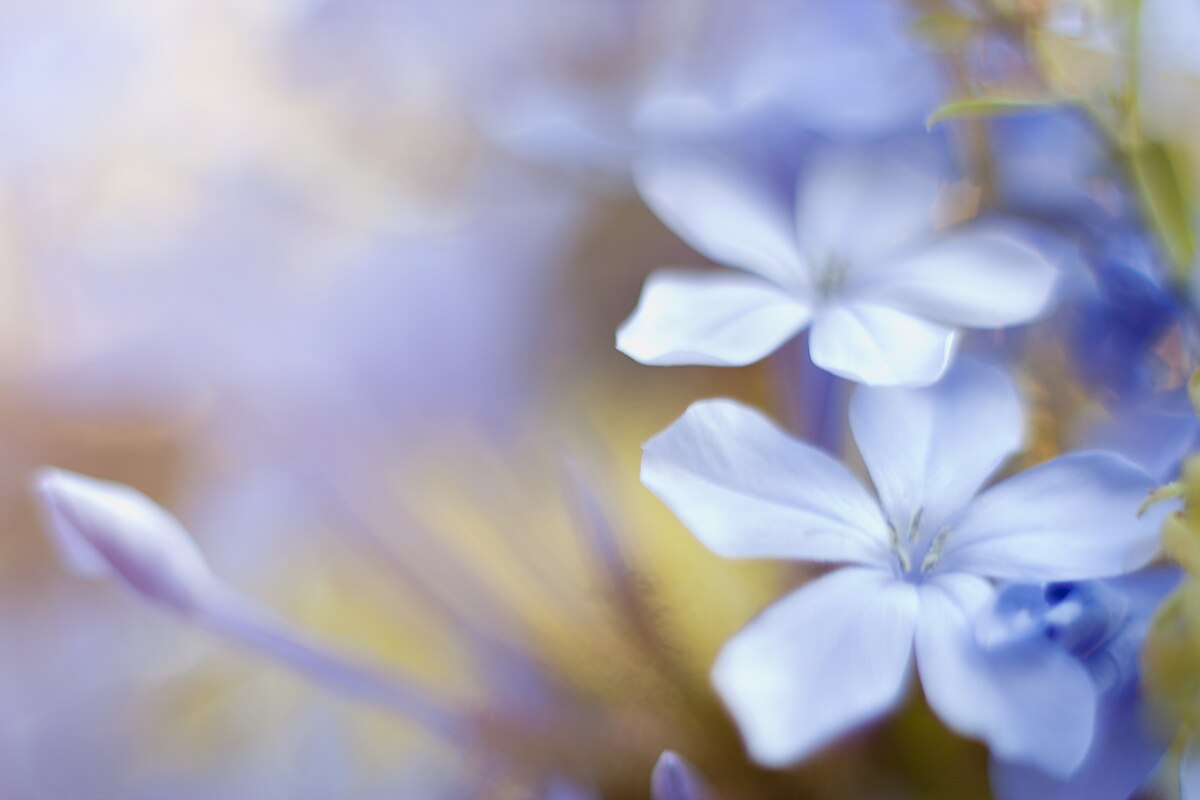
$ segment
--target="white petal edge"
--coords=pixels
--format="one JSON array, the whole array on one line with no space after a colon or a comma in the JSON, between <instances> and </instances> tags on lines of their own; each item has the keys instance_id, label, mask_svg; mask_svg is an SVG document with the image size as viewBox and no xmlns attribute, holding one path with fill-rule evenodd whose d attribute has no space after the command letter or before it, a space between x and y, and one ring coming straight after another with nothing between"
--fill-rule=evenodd
<instances>
[{"instance_id":1,"label":"white petal edge","mask_svg":"<svg viewBox=\"0 0 1200 800\"><path fill-rule=\"evenodd\" d=\"M774 285L755 276L724 270L707 272L667 269L654 272L647 280L635 311L617 332L616 345L619 350L640 363L654 365L701 365L740 366L758 361L792 337L807 324L811 317L811 309L801 301Z\"/></svg>"},{"instance_id":2,"label":"white petal edge","mask_svg":"<svg viewBox=\"0 0 1200 800\"><path fill-rule=\"evenodd\" d=\"M736 558L773 558L852 562L891 566L886 524L876 500L843 465L819 450L794 439L758 411L732 400L716 399L695 402L679 419L645 444L641 470L642 483L662 500L704 545L722 556Z\"/></svg>"},{"instance_id":3,"label":"white petal edge","mask_svg":"<svg viewBox=\"0 0 1200 800\"><path fill-rule=\"evenodd\" d=\"M763 766L782 767L806 757L849 731L884 714L898 703L909 683L912 647L918 607L916 589L882 570L851 567L837 570L797 590L764 611L726 644L713 667L712 682L737 722L752 758Z\"/></svg>"},{"instance_id":4,"label":"white petal edge","mask_svg":"<svg viewBox=\"0 0 1200 800\"><path fill-rule=\"evenodd\" d=\"M957 346L957 334L952 328L882 306L864 303L836 303L818 309L814 317L810 337L810 356L816 365L837 375L862 384L885 386L923 386L938 380L948 368Z\"/></svg>"},{"instance_id":5,"label":"white petal edge","mask_svg":"<svg viewBox=\"0 0 1200 800\"><path fill-rule=\"evenodd\" d=\"M1062 778L1072 773L1084 760L1094 731L1096 698L1087 671L1073 658L1050 644L1033 652L987 654L975 643L973 617L994 591L985 580L971 575L944 575L920 586L921 611L916 633L916 657L923 691L932 709L951 728L962 735L985 740L998 758L1030 764Z\"/></svg>"},{"instance_id":6,"label":"white petal edge","mask_svg":"<svg viewBox=\"0 0 1200 800\"><path fill-rule=\"evenodd\" d=\"M1163 509L1153 509L1139 519L1136 509L1156 484L1141 468L1114 454L1098 452L1077 452L1048 461L996 485L974 499L946 537L938 569L966 571L1003 579L1033 582L1092 579L1124 574L1145 565L1157 552Z\"/></svg>"}]
</instances>

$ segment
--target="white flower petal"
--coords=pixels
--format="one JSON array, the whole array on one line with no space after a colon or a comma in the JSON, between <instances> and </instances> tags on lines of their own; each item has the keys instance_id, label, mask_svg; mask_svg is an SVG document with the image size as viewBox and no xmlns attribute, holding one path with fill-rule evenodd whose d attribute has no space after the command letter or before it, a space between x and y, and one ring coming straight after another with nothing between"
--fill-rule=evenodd
<instances>
[{"instance_id":1,"label":"white flower petal","mask_svg":"<svg viewBox=\"0 0 1200 800\"><path fill-rule=\"evenodd\" d=\"M976 362L962 361L934 386L920 389L859 387L851 398L849 417L854 436L889 519L900 528L912 523L919 511L921 525L939 529L951 515L963 509L989 476L1020 447L1023 427L1022 403L1012 382L1002 370Z\"/></svg>"},{"instance_id":2,"label":"white flower petal","mask_svg":"<svg viewBox=\"0 0 1200 800\"><path fill-rule=\"evenodd\" d=\"M810 583L771 606L726 644L713 667L713 683L738 723L752 758L767 766L784 766L803 758L852 729L883 714L898 702L907 686L917 611L916 589L879 569L843 568Z\"/></svg>"},{"instance_id":3,"label":"white flower petal","mask_svg":"<svg viewBox=\"0 0 1200 800\"><path fill-rule=\"evenodd\" d=\"M1136 509L1154 487L1154 481L1142 470L1119 456L1098 452L1082 452L1059 457L1004 481L975 498L946 538L939 569L966 571L998 578L1031 582L1090 579L1122 574L1144 565L1157 552L1161 510L1155 510L1138 519Z\"/></svg>"},{"instance_id":4,"label":"white flower petal","mask_svg":"<svg viewBox=\"0 0 1200 800\"><path fill-rule=\"evenodd\" d=\"M778 208L749 180L718 160L659 156L641 159L634 167L635 182L643 199L668 227L693 247L718 263L751 271L782 286L799 291L808 285L807 271L796 247L794 228L786 208Z\"/></svg>"},{"instance_id":5,"label":"white flower petal","mask_svg":"<svg viewBox=\"0 0 1200 800\"><path fill-rule=\"evenodd\" d=\"M903 258L889 260L853 275L853 283L845 289L850 295L951 325L979 328L997 328L1029 322L1045 312L1051 299L1057 278L1057 271L1042 254L1012 237L996 230L976 229L952 234Z\"/></svg>"},{"instance_id":6,"label":"white flower petal","mask_svg":"<svg viewBox=\"0 0 1200 800\"><path fill-rule=\"evenodd\" d=\"M1082 763L1092 738L1095 716L1095 695L1086 670L1073 658L1047 642L1045 647L1031 647L1000 652L985 652L975 642L972 619L992 591L985 581L972 575L943 575L920 588L920 614L916 634L917 663L923 689L930 706L946 724L960 734L985 740L997 757L1032 764L1055 775L1067 776Z\"/></svg>"},{"instance_id":7,"label":"white flower petal","mask_svg":"<svg viewBox=\"0 0 1200 800\"><path fill-rule=\"evenodd\" d=\"M818 160L802 178L797 188L796 217L796 236L800 250L814 267L835 255L851 265L852 271L871 264L900 246L932 231L933 213L939 187L937 179L894 161L868 158L848 153L836 153Z\"/></svg>"},{"instance_id":8,"label":"white flower petal","mask_svg":"<svg viewBox=\"0 0 1200 800\"><path fill-rule=\"evenodd\" d=\"M926 385L937 380L948 367L956 347L957 335L953 329L886 307L862 303L832 305L819 309L814 317L810 337L810 354L814 363L826 370L853 381L870 385Z\"/></svg>"},{"instance_id":9,"label":"white flower petal","mask_svg":"<svg viewBox=\"0 0 1200 800\"><path fill-rule=\"evenodd\" d=\"M811 318L810 308L776 286L757 277L726 270L707 272L659 270L648 277L635 313L622 325L617 334L617 348L641 363L656 365L700 364L729 366L749 364L762 358L798 332Z\"/></svg>"},{"instance_id":10,"label":"white flower petal","mask_svg":"<svg viewBox=\"0 0 1200 800\"><path fill-rule=\"evenodd\" d=\"M709 548L725 557L803 559L881 564L891 564L886 525L876 501L846 468L826 454L792 438L758 411L728 399L695 402L678 420L645 444L641 472L642 482L673 510L682 522Z\"/></svg>"}]
</instances>

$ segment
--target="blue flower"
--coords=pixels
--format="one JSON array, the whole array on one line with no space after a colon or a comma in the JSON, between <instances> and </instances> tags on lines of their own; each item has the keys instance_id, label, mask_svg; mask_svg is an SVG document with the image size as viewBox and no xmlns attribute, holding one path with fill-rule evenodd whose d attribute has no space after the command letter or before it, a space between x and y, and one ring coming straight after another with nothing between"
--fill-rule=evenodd
<instances>
[{"instance_id":1,"label":"blue flower","mask_svg":"<svg viewBox=\"0 0 1200 800\"><path fill-rule=\"evenodd\" d=\"M1170 288L1158 261L1154 243L1143 234L1121 231L1101 237L1092 250L1089 273L1076 290L1072 302L1066 307L1067 339L1073 354L1072 364L1082 379L1112 396L1124 398L1151 390L1161 382L1162 374L1169 368L1153 350L1173 328L1186 322L1184 310Z\"/></svg>"},{"instance_id":2,"label":"blue flower","mask_svg":"<svg viewBox=\"0 0 1200 800\"><path fill-rule=\"evenodd\" d=\"M1089 672L1097 698L1096 734L1083 764L1065 781L1026 765L994 760L991 769L993 790L1000 800L1035 797L1044 800L1068 800L1087 797L1091 800L1123 800L1133 794L1160 761L1167 744L1154 727L1141 701L1137 660L1151 614L1179 580L1179 572L1172 568L1160 568L1121 578L1094 582L1049 584L1045 586L1013 585L1002 587L993 606L979 618L976 628L981 647L990 652L1019 648L1062 650L1077 659Z\"/></svg>"},{"instance_id":3,"label":"blue flower","mask_svg":"<svg viewBox=\"0 0 1200 800\"><path fill-rule=\"evenodd\" d=\"M1112 453L1080 452L1054 459L978 493L983 484L1021 444L1023 417L1020 399L1008 376L994 368L966 361L932 389L859 388L851 399L850 425L878 494L878 501L840 462L784 433L760 413L730 400L698 401L680 419L645 445L641 478L707 546L725 557L794 559L847 563L774 604L727 643L713 666L713 683L738 722L752 757L765 765L791 764L895 706L904 692L914 652L926 696L933 710L956 732L986 740L996 755L1066 777L1082 763L1094 734L1095 696L1087 670L1072 656L1059 650L1013 651L1000 658L982 653L975 640L974 619L996 594L989 578L1030 582L1081 580L1122 574L1146 563L1157 550L1157 519L1137 519L1135 509L1155 483L1140 469Z\"/></svg>"},{"instance_id":4,"label":"blue flower","mask_svg":"<svg viewBox=\"0 0 1200 800\"><path fill-rule=\"evenodd\" d=\"M1057 272L1040 254L994 228L973 227L932 235L932 211L938 189L937 180L898 164L837 155L817 162L798 186L794 212L765 199L761 191L725 164L693 157L662 156L645 159L636 170L640 193L669 227L708 257L741 271L708 273L669 269L650 275L634 315L618 331L617 347L641 363L660 365L692 364L741 365L757 361L810 325L810 357L819 367L854 381L877 385L921 385L936 381L949 366L959 338L958 327L997 328L1028 322L1047 309Z\"/></svg>"}]
</instances>

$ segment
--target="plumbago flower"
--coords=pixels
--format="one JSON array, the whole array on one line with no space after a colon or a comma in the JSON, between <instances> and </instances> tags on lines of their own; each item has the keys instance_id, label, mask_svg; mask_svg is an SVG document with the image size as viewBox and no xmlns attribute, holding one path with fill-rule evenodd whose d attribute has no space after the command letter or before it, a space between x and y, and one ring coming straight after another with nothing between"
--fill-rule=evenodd
<instances>
[{"instance_id":1,"label":"plumbago flower","mask_svg":"<svg viewBox=\"0 0 1200 800\"><path fill-rule=\"evenodd\" d=\"M949 366L959 338L958 327L997 328L1028 322L1047 309L1057 271L1037 252L993 226L973 226L933 235L932 216L939 183L930 177L898 164L837 155L818 161L797 187L793 211L769 199L767 192L723 162L680 156L650 157L635 168L639 193L669 228L705 255L740 272L706 272L666 269L650 275L635 312L617 332L617 347L635 360L649 365L744 365L759 360L810 325L809 349L813 362L830 373L871 385L923 385L937 380Z\"/></svg>"},{"instance_id":2,"label":"plumbago flower","mask_svg":"<svg viewBox=\"0 0 1200 800\"><path fill-rule=\"evenodd\" d=\"M1096 731L1089 752L1080 767L1065 781L1028 766L994 759L990 769L993 792L1001 800L1017 800L1034 797L1044 800L1123 800L1133 795L1162 758L1168 742L1154 723L1141 692L1138 659L1153 612L1180 581L1180 572L1172 567L1161 567L1106 581L1052 583L1042 586L1012 583L1001 588L994 603L977 619L976 638L984 652L1003 653L1018 649L1058 648L1076 658L1088 671L1097 697Z\"/></svg>"},{"instance_id":3,"label":"plumbago flower","mask_svg":"<svg viewBox=\"0 0 1200 800\"><path fill-rule=\"evenodd\" d=\"M1134 514L1154 482L1141 469L1113 453L1081 452L1058 457L977 494L983 483L1022 443L1022 405L1010 379L994 367L966 361L933 388L859 388L850 401L850 425L879 497L875 499L845 467L811 446L794 440L758 412L730 400L702 400L645 445L641 478L709 548L726 557L799 559L848 564L806 585L769 608L726 644L713 667L713 683L738 722L752 757L772 767L793 763L896 705L903 695L914 652L926 699L947 726L964 735L985 739L999 758L1031 764L1052 775L1067 776L1083 762L1093 735L1096 699L1086 669L1059 648L986 654L975 640L973 620L996 594L989 578L1028 582L1080 580L1120 574L1141 566L1155 554L1157 522Z\"/></svg>"}]
</instances>

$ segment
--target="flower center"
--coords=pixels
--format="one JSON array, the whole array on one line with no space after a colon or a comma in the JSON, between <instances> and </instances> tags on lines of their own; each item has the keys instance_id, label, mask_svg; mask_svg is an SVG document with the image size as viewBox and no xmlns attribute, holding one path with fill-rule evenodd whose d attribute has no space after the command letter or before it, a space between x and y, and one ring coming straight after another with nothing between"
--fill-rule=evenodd
<instances>
[{"instance_id":1,"label":"flower center","mask_svg":"<svg viewBox=\"0 0 1200 800\"><path fill-rule=\"evenodd\" d=\"M919 579L931 570L939 561L945 541L950 532L950 528L943 528L933 537L923 535L922 525L923 509L919 507L911 516L902 536L901 529L893 521L889 521L889 544L898 564L901 575L914 579ZM916 556L920 556L920 562L915 561Z\"/></svg>"},{"instance_id":2,"label":"flower center","mask_svg":"<svg viewBox=\"0 0 1200 800\"><path fill-rule=\"evenodd\" d=\"M830 254L820 262L816 272L816 291L823 299L828 299L838 293L843 286L850 264L846 258L836 252Z\"/></svg>"}]
</instances>

